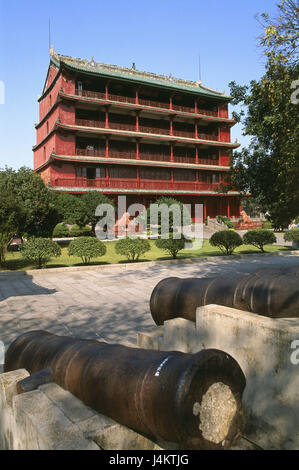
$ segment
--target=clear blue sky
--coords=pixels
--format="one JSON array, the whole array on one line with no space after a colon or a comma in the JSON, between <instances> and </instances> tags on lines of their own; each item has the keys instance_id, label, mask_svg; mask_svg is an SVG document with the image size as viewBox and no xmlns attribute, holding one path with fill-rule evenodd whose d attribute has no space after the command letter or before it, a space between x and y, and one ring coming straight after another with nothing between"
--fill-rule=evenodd
<instances>
[{"instance_id":1,"label":"clear blue sky","mask_svg":"<svg viewBox=\"0 0 299 470\"><path fill-rule=\"evenodd\" d=\"M264 60L257 38L262 30L253 15L266 11L273 14L276 10L276 0L149 0L80 1L74 0L18 0L12 1L0 0L0 79L5 85L5 104L0 104L0 167L7 165L17 169L23 165L32 167L33 162L32 147L36 139L34 123L38 121L38 108L37 97L42 91L49 62L48 31L48 21L51 20L51 41L57 53L90 59L93 55L96 61L131 67L133 61L137 69L179 77L192 80L199 80L199 53L201 62L201 76L203 85L229 93L228 83L233 80L240 84L248 83L252 79L258 79L263 74ZM232 128L232 139L238 138L241 143L246 143L241 134L240 125Z\"/></svg>"}]
</instances>

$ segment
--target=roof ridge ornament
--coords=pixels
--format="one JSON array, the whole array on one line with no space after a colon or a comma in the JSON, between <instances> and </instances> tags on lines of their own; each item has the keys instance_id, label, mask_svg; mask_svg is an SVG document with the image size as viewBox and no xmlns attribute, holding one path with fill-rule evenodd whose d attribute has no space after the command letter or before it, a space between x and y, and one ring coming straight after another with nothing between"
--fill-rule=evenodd
<instances>
[{"instance_id":1,"label":"roof ridge ornament","mask_svg":"<svg viewBox=\"0 0 299 470\"><path fill-rule=\"evenodd\" d=\"M52 57L56 54L55 53L53 45L51 45L49 52Z\"/></svg>"}]
</instances>

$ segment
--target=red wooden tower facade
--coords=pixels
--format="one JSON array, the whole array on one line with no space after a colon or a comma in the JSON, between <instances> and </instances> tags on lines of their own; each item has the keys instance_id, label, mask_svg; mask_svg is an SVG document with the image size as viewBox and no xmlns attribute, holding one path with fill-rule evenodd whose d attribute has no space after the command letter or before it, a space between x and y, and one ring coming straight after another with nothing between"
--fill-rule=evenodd
<instances>
[{"instance_id":1,"label":"red wooden tower facade","mask_svg":"<svg viewBox=\"0 0 299 470\"><path fill-rule=\"evenodd\" d=\"M39 122L36 126L37 142L34 148L34 170L39 173L51 190L79 194L92 190L100 191L110 196L126 195L128 204L139 202L147 205L161 195L168 195L186 203L204 203L204 216L228 215L238 217L240 213L240 195L236 190L222 195L215 191L229 168L229 152L240 145L231 142L230 129L235 123L228 115L229 97L204 87L199 83L154 74L136 70L134 63L131 69L59 55L52 50L47 77L42 95L39 99Z\"/></svg>"}]
</instances>

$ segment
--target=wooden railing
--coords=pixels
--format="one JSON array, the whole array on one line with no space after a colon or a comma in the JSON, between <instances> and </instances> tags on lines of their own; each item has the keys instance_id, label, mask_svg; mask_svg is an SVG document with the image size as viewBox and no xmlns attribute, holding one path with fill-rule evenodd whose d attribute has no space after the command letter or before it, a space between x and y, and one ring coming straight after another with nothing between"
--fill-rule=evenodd
<instances>
[{"instance_id":1,"label":"wooden railing","mask_svg":"<svg viewBox=\"0 0 299 470\"><path fill-rule=\"evenodd\" d=\"M190 106L185 106L174 104L173 103L172 108L175 110L182 111L180 112L194 113L195 111L194 107Z\"/></svg>"},{"instance_id":2,"label":"wooden railing","mask_svg":"<svg viewBox=\"0 0 299 470\"><path fill-rule=\"evenodd\" d=\"M141 132L153 134L166 135L170 135L170 130L168 129L153 127L139 125L139 131Z\"/></svg>"},{"instance_id":3,"label":"wooden railing","mask_svg":"<svg viewBox=\"0 0 299 470\"><path fill-rule=\"evenodd\" d=\"M88 127L105 128L105 122L103 121L95 120L91 120L75 118L75 124L81 126Z\"/></svg>"},{"instance_id":4,"label":"wooden railing","mask_svg":"<svg viewBox=\"0 0 299 470\"><path fill-rule=\"evenodd\" d=\"M191 138L195 138L195 131L189 131L179 130L173 129L173 135L175 136Z\"/></svg>"},{"instance_id":5,"label":"wooden railing","mask_svg":"<svg viewBox=\"0 0 299 470\"><path fill-rule=\"evenodd\" d=\"M167 109L169 109L170 105L169 103L146 99L140 98L139 97L138 104L145 106L162 108Z\"/></svg>"},{"instance_id":6,"label":"wooden railing","mask_svg":"<svg viewBox=\"0 0 299 470\"><path fill-rule=\"evenodd\" d=\"M136 99L135 97L131 97L119 95L117 95L109 93L109 100L121 102L127 103L136 104Z\"/></svg>"},{"instance_id":7,"label":"wooden railing","mask_svg":"<svg viewBox=\"0 0 299 470\"><path fill-rule=\"evenodd\" d=\"M109 148L109 157L113 158L136 159L136 151L124 151L116 150ZM170 162L170 155L144 153L140 152L139 157L140 160L159 161ZM83 156L105 157L106 155L105 149L91 150L86 149L82 149L76 148L76 155ZM196 164L195 157L182 155L173 155L173 162L179 163ZM204 165L212 165L216 166L219 165L219 159L207 159L199 157L198 163Z\"/></svg>"},{"instance_id":8,"label":"wooden railing","mask_svg":"<svg viewBox=\"0 0 299 470\"><path fill-rule=\"evenodd\" d=\"M120 130L126 130L136 132L136 125L127 123L121 123L111 122L110 120L109 124L109 128L111 129Z\"/></svg>"},{"instance_id":9,"label":"wooden railing","mask_svg":"<svg viewBox=\"0 0 299 470\"><path fill-rule=\"evenodd\" d=\"M108 100L120 102L124 103L137 104L144 106L167 109L170 110L170 102L162 102L154 100L139 98L137 103L135 97L125 96L108 93ZM86 90L82 90L76 89L75 91L76 95L86 97L106 100L106 94L103 92ZM191 106L185 106L172 103L172 110L188 113L195 113L195 107ZM218 117L218 111L209 110L200 108L197 109L197 114L210 116L214 117Z\"/></svg>"},{"instance_id":10,"label":"wooden railing","mask_svg":"<svg viewBox=\"0 0 299 470\"><path fill-rule=\"evenodd\" d=\"M82 119L76 118L74 124L85 127L89 127L100 128L105 129L105 122L103 121ZM170 131L164 128L153 127L145 126L139 126L139 132L151 134L167 135L170 136ZM121 130L136 132L136 126L128 123L118 123L109 121L109 125L108 129ZM178 130L173 130L173 135L181 137L191 138L195 139L195 132ZM212 141L219 141L218 136L213 134L205 134L202 133L198 134L198 139Z\"/></svg>"},{"instance_id":11,"label":"wooden railing","mask_svg":"<svg viewBox=\"0 0 299 470\"><path fill-rule=\"evenodd\" d=\"M212 191L218 187L220 183L192 182L177 181L145 180L141 180L125 178L119 179L121 178L100 178L90 179L82 177L76 178L51 178L51 186L64 187L81 187L83 188L90 187L107 189L111 188L118 189L135 189L154 190L197 191Z\"/></svg>"},{"instance_id":12,"label":"wooden railing","mask_svg":"<svg viewBox=\"0 0 299 470\"><path fill-rule=\"evenodd\" d=\"M76 89L75 91L76 95L80 96L93 98L100 99L105 99L105 95L106 96L104 92L95 91L83 90Z\"/></svg>"}]
</instances>

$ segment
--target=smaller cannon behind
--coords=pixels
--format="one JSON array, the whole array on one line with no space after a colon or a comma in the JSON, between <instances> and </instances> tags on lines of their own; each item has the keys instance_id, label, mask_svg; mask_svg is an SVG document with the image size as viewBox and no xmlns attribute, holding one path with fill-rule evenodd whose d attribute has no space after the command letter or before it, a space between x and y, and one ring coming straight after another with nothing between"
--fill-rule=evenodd
<instances>
[{"instance_id":1,"label":"smaller cannon behind","mask_svg":"<svg viewBox=\"0 0 299 470\"><path fill-rule=\"evenodd\" d=\"M188 278L182 279L174 277L166 278L159 282L153 290L150 301L150 308L153 319L157 325L162 325L165 321L173 318L180 317L195 321L197 307L210 304L216 304L251 312L273 318L283 318L294 317L299 318L299 266L289 268L262 268L250 275L242 275L207 278Z\"/></svg>"},{"instance_id":2,"label":"smaller cannon behind","mask_svg":"<svg viewBox=\"0 0 299 470\"><path fill-rule=\"evenodd\" d=\"M139 349L89 340L58 336L44 331L32 331L19 336L9 347L5 357L4 372L24 368L33 374L44 369L51 369L53 380L64 389L68 390L93 409L147 436L179 443L182 448L191 449L227 449L237 439L244 427L244 415L242 405L242 394L246 383L244 375L238 363L226 353L215 349L203 350L196 354L187 354L176 351L160 351Z\"/></svg>"}]
</instances>

